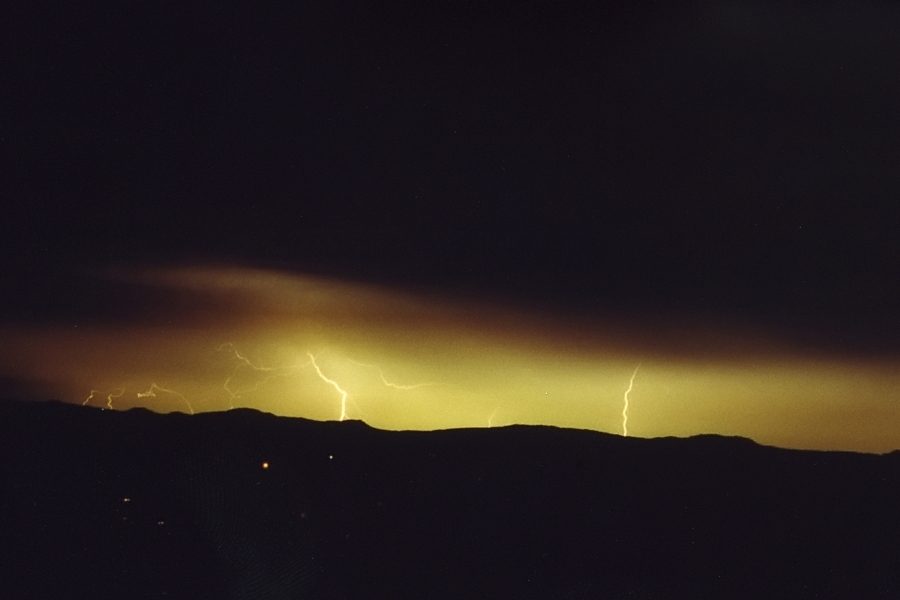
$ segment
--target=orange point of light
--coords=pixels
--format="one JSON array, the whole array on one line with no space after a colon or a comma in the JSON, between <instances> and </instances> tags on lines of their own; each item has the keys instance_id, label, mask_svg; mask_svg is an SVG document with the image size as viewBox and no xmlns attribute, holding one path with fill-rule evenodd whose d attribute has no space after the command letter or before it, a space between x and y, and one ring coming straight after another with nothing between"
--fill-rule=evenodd
<instances>
[{"instance_id":1,"label":"orange point of light","mask_svg":"<svg viewBox=\"0 0 900 600\"><path fill-rule=\"evenodd\" d=\"M268 469L270 465L269 462L265 461L264 460L261 464L261 468L264 470L266 470Z\"/></svg>"}]
</instances>

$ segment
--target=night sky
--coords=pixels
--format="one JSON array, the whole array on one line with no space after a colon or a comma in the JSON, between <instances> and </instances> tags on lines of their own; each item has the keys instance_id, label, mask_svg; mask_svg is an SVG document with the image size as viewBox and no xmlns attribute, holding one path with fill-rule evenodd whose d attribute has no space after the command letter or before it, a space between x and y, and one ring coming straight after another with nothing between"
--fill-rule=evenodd
<instances>
[{"instance_id":1,"label":"night sky","mask_svg":"<svg viewBox=\"0 0 900 600\"><path fill-rule=\"evenodd\" d=\"M786 445L883 449L900 447L898 372L900 140L900 6L892 2L707 1L703 2L395 2L384 8L365 2L315 2L279 7L153 2L13 8L6 16L0 143L4 156L0 302L0 386L4 394L80 401L92 388L133 390L135 373L163 373L190 389L191 375L159 358L232 343L285 366L312 349L368 364L390 350L389 364L413 377L470 382L428 397L429 409L402 426L471 426L495 409L485 397L527 395L526 388L586 381L609 366L592 389L608 390L608 416L591 423L586 408L546 408L508 418L618 431L621 395L636 364L661 404L665 389L686 385L679 407L713 394L724 404L743 394L782 406L801 397L818 433L773 432L769 440ZM730 425L704 411L676 433L709 431L765 437L773 421L744 414ZM778 381L799 369L803 378L774 390L748 391L747 376ZM270 390L281 404L249 403L279 412L327 418L325 409L284 410L283 390ZM122 359L150 329L166 343ZM325 309L296 291L304 282L331 300ZM396 407L367 420L396 427ZM92 354L84 362L59 368L64 354ZM551 355L558 365L544 379L539 368ZM580 389L566 389L565 402L584 401ZM490 364L475 378L453 374ZM413 329L399 342L385 332ZM671 433L658 423L644 435ZM519 381L500 395L501 381Z\"/></svg>"}]
</instances>

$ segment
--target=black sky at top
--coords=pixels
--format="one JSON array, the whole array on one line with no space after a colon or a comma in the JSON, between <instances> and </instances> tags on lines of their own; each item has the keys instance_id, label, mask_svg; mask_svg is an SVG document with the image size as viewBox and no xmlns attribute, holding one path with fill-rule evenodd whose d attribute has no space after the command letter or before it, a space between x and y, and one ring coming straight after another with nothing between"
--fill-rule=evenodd
<instances>
[{"instance_id":1,"label":"black sky at top","mask_svg":"<svg viewBox=\"0 0 900 600\"><path fill-rule=\"evenodd\" d=\"M5 168L3 245L4 307L14 317L36 303L54 309L38 279L90 265L206 260L231 261L509 296L561 310L663 312L735 316L847 345L896 349L897 200L900 190L900 6L886 2L397 2L387 8L364 2L298 3L287 8L162 2L14 9L3 37L5 106L0 122Z\"/></svg>"}]
</instances>

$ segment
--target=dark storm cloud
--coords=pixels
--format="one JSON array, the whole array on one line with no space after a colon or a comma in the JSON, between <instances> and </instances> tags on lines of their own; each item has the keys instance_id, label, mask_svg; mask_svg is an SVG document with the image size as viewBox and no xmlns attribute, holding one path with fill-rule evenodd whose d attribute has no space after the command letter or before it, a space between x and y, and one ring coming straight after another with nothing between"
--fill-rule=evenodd
<instances>
[{"instance_id":1,"label":"dark storm cloud","mask_svg":"<svg viewBox=\"0 0 900 600\"><path fill-rule=\"evenodd\" d=\"M162 286L141 276L142 269L105 266L101 268L60 269L23 273L9 273L2 285L6 292L0 300L0 328L20 326L42 327L47 326L76 333L79 328L106 327L165 327L174 325L204 327L213 322L219 325L243 318L234 307L244 300L237 294L224 293L221 289L205 289L202 285L191 287Z\"/></svg>"},{"instance_id":2,"label":"dark storm cloud","mask_svg":"<svg viewBox=\"0 0 900 600\"><path fill-rule=\"evenodd\" d=\"M52 314L63 297L30 292L15 283L44 272L98 264L205 260L242 263L507 296L560 312L611 312L742 319L786 332L815 345L896 350L896 210L900 129L896 116L899 16L893 3L787 3L750 1L677 3L408 3L377 10L367 3L271 8L141 6L111 10L89 7L38 14L22 8L7 44L15 63L9 71L12 108L4 124L4 142L13 152L2 264L13 276L3 284L19 315L38 308ZM121 297L93 288L68 288L65 305L96 313L152 309L152 298L139 290Z\"/></svg>"}]
</instances>

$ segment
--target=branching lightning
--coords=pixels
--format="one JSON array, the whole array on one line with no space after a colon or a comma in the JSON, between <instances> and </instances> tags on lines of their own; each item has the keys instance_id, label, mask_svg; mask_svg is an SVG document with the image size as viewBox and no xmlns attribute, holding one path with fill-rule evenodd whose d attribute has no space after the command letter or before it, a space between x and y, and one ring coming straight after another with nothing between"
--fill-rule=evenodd
<instances>
[{"instance_id":1,"label":"branching lightning","mask_svg":"<svg viewBox=\"0 0 900 600\"><path fill-rule=\"evenodd\" d=\"M106 408L112 410L114 409L113 402L114 399L119 398L123 396L125 392L125 387L117 389L111 392L107 395L107 399Z\"/></svg>"},{"instance_id":2,"label":"branching lightning","mask_svg":"<svg viewBox=\"0 0 900 600\"><path fill-rule=\"evenodd\" d=\"M399 384L392 381L388 380L382 368L377 365L362 362L350 359L348 359L351 363L377 371L380 379L385 386L395 389L405 391L413 390L425 387L440 385L433 382L429 382L413 384Z\"/></svg>"},{"instance_id":3,"label":"branching lightning","mask_svg":"<svg viewBox=\"0 0 900 600\"><path fill-rule=\"evenodd\" d=\"M273 366L252 360L249 356L242 353L234 343L228 342L218 346L216 352L225 352L234 360L222 384L222 388L229 398L229 408L234 408L238 401L246 395L257 392L274 379L295 376L302 370L311 366L319 379L330 386L338 393L340 400L339 420L343 421L349 419L349 410L351 405L365 418L366 413L357 405L349 390L324 373L314 353L307 351L305 360L298 360L295 364L286 366ZM344 358L344 360L377 373L378 379L385 387L400 391L411 391L442 384L433 382L413 383L400 383L388 378L384 370L377 364L366 363ZM146 390L136 392L136 399L141 400L154 399L164 395L174 396L182 403L190 414L195 414L194 406L184 394L153 382ZM126 388L118 388L107 394L105 408L114 409L114 400L126 394ZM80 404L88 405L101 395L101 390L92 389ZM489 426L493 424L493 413L489 420Z\"/></svg>"},{"instance_id":4,"label":"branching lightning","mask_svg":"<svg viewBox=\"0 0 900 600\"><path fill-rule=\"evenodd\" d=\"M144 392L138 392L136 397L140 399L147 398L157 398L157 392L176 396L186 405L191 415L194 414L193 406L187 398L179 392L159 386L155 383L152 383L150 387Z\"/></svg>"},{"instance_id":5,"label":"branching lightning","mask_svg":"<svg viewBox=\"0 0 900 600\"><path fill-rule=\"evenodd\" d=\"M114 409L113 400L124 395L125 391L125 388L119 388L109 392L106 396L106 405L102 408L111 410ZM84 406L88 405L97 395L103 393L99 390L91 389L88 396L82 401L81 405Z\"/></svg>"},{"instance_id":6,"label":"branching lightning","mask_svg":"<svg viewBox=\"0 0 900 600\"><path fill-rule=\"evenodd\" d=\"M223 388L228 395L233 409L236 400L246 394L258 391L262 386L279 377L288 377L307 367L312 366L318 378L336 390L340 396L340 421L347 420L349 405L352 404L359 409L351 397L349 391L345 389L335 380L325 375L313 352L307 352L308 360L294 365L283 367L274 367L255 362L241 352L234 344L229 342L219 346L217 350L229 352L235 360L236 364L223 383ZM350 363L376 371L382 384L390 388L403 391L408 391L439 384L430 382L411 384L403 384L390 380L378 365L347 359ZM256 378L250 386L236 387L235 382L242 372L252 373Z\"/></svg>"},{"instance_id":7,"label":"branching lightning","mask_svg":"<svg viewBox=\"0 0 900 600\"><path fill-rule=\"evenodd\" d=\"M341 396L341 402L340 421L344 421L347 417L347 405L349 396L348 392L341 388L337 382L327 377L322 371L316 361L315 357L311 352L306 352L312 365L320 379L332 386Z\"/></svg>"},{"instance_id":8,"label":"branching lightning","mask_svg":"<svg viewBox=\"0 0 900 600\"><path fill-rule=\"evenodd\" d=\"M230 398L230 408L234 408L234 403L245 394L255 392L262 386L276 378L289 376L298 370L309 366L310 362L303 363L287 367L272 367L260 365L253 362L239 351L233 343L229 342L219 346L216 351L230 351L237 363L228 376L223 384L223 388ZM252 371L260 376L251 386L240 389L235 389L232 384L234 380L242 369Z\"/></svg>"},{"instance_id":9,"label":"branching lightning","mask_svg":"<svg viewBox=\"0 0 900 600\"><path fill-rule=\"evenodd\" d=\"M636 375L640 367L640 362L635 368L631 376L628 387L624 394L624 405L622 413L622 417L623 437L628 437L628 432L627 425L628 421L629 395L633 388Z\"/></svg>"}]
</instances>

